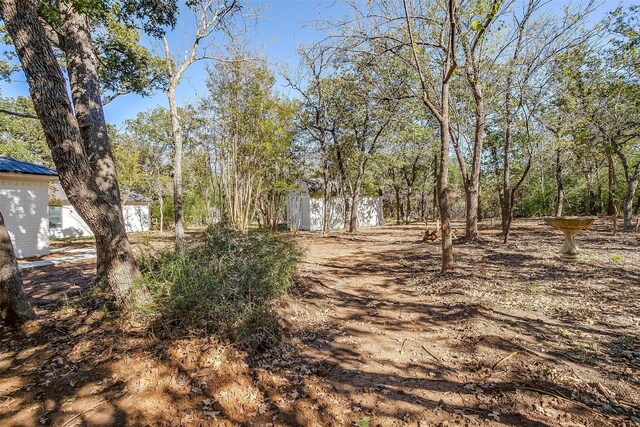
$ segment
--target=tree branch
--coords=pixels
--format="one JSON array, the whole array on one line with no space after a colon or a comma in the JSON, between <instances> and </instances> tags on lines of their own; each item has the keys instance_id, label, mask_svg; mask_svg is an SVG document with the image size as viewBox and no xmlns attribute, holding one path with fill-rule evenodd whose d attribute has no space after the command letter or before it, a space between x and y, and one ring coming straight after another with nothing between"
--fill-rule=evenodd
<instances>
[{"instance_id":1,"label":"tree branch","mask_svg":"<svg viewBox=\"0 0 640 427\"><path fill-rule=\"evenodd\" d=\"M35 115L29 113L25 113L13 111L1 108L0 109L0 113L13 116L24 118L34 119L38 120L39 118Z\"/></svg>"}]
</instances>

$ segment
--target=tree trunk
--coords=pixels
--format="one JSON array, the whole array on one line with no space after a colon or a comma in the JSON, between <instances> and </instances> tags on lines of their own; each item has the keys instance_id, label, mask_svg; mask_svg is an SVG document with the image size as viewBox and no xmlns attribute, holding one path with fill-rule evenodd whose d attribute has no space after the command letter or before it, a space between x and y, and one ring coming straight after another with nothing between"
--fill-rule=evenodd
<instances>
[{"instance_id":1,"label":"tree trunk","mask_svg":"<svg viewBox=\"0 0 640 427\"><path fill-rule=\"evenodd\" d=\"M118 183L101 98L98 74L98 60L96 56L87 17L78 13L72 5L65 5L63 28L64 34L63 50L65 55L75 115L93 173L105 200L104 203L84 209L79 209L79 213L91 228L96 238L97 264L97 281L106 280L128 290L134 280L138 279L140 275L126 232Z\"/></svg>"},{"instance_id":2,"label":"tree trunk","mask_svg":"<svg viewBox=\"0 0 640 427\"><path fill-rule=\"evenodd\" d=\"M345 194L343 197L343 228L346 232L349 228L350 220L351 205L349 196Z\"/></svg>"},{"instance_id":3,"label":"tree trunk","mask_svg":"<svg viewBox=\"0 0 640 427\"><path fill-rule=\"evenodd\" d=\"M412 209L411 202L412 193L411 191L411 187L408 187L406 195L407 204L406 205L405 220L405 224L409 224L411 220L411 207Z\"/></svg>"},{"instance_id":4,"label":"tree trunk","mask_svg":"<svg viewBox=\"0 0 640 427\"><path fill-rule=\"evenodd\" d=\"M560 149L556 149L556 180L557 190L555 210L555 216L558 217L562 216L563 209L564 193L562 176L561 153Z\"/></svg>"},{"instance_id":5,"label":"tree trunk","mask_svg":"<svg viewBox=\"0 0 640 427\"><path fill-rule=\"evenodd\" d=\"M478 197L477 216L477 222L479 223L483 221L484 217L484 213L482 209L481 202L480 204L481 198L481 190L479 186L478 191Z\"/></svg>"},{"instance_id":6,"label":"tree trunk","mask_svg":"<svg viewBox=\"0 0 640 427\"><path fill-rule=\"evenodd\" d=\"M583 160L583 171L587 185L587 210L590 215L594 215L597 213L596 200L596 195L594 190L593 181L593 171L590 166Z\"/></svg>"},{"instance_id":7,"label":"tree trunk","mask_svg":"<svg viewBox=\"0 0 640 427\"><path fill-rule=\"evenodd\" d=\"M477 188L472 187L478 183L472 184L470 183L468 187L465 187L465 196L466 218L466 223L465 227L467 240L473 240L477 239L478 233L478 202L479 200Z\"/></svg>"},{"instance_id":8,"label":"tree trunk","mask_svg":"<svg viewBox=\"0 0 640 427\"><path fill-rule=\"evenodd\" d=\"M182 133L175 96L175 85L170 84L167 92L167 96L170 109L170 112L174 150L173 157L173 179L174 201L175 243L176 250L181 251L184 249L185 232L184 227L183 202L184 201L182 183L182 164L183 138Z\"/></svg>"},{"instance_id":9,"label":"tree trunk","mask_svg":"<svg viewBox=\"0 0 640 427\"><path fill-rule=\"evenodd\" d=\"M159 199L160 219L160 233L163 233L164 217L164 202L162 194Z\"/></svg>"},{"instance_id":10,"label":"tree trunk","mask_svg":"<svg viewBox=\"0 0 640 427\"><path fill-rule=\"evenodd\" d=\"M358 201L358 197L356 192L352 197L350 202L349 217L349 223L348 232L353 233L357 231L358 224L357 221Z\"/></svg>"},{"instance_id":11,"label":"tree trunk","mask_svg":"<svg viewBox=\"0 0 640 427\"><path fill-rule=\"evenodd\" d=\"M322 233L326 235L329 231L329 217L328 213L329 205L329 186L328 165L325 159L323 162L323 200L322 223Z\"/></svg>"},{"instance_id":12,"label":"tree trunk","mask_svg":"<svg viewBox=\"0 0 640 427\"><path fill-rule=\"evenodd\" d=\"M601 167L600 163L596 163L596 180L597 184L596 191L596 202L595 206L596 206L595 214L604 212L604 205L603 190L601 176Z\"/></svg>"},{"instance_id":13,"label":"tree trunk","mask_svg":"<svg viewBox=\"0 0 640 427\"><path fill-rule=\"evenodd\" d=\"M0 4L0 13L13 42L27 79L34 107L41 123L59 175L61 184L70 202L89 226L96 237L98 280L106 280L115 295L116 303L123 309L135 300L147 297L144 291L137 295L132 294L133 283L141 277L125 230L116 175L106 130L100 97L95 56L86 21L74 11L66 14L63 25L65 32L64 48L77 117L73 113L62 73L38 17L34 3L30 1L3 0Z\"/></svg>"},{"instance_id":14,"label":"tree trunk","mask_svg":"<svg viewBox=\"0 0 640 427\"><path fill-rule=\"evenodd\" d=\"M640 176L640 161L634 166L629 164L626 156L618 146L616 152L619 158L624 171L624 175L627 185L627 189L624 201L623 210L624 219L623 226L624 231L628 232L633 230L632 218L633 206L633 200Z\"/></svg>"},{"instance_id":15,"label":"tree trunk","mask_svg":"<svg viewBox=\"0 0 640 427\"><path fill-rule=\"evenodd\" d=\"M36 317L34 312L29 303L29 299L23 289L23 285L11 240L5 225L1 211L0 214L0 319L8 326L18 325Z\"/></svg>"},{"instance_id":16,"label":"tree trunk","mask_svg":"<svg viewBox=\"0 0 640 427\"><path fill-rule=\"evenodd\" d=\"M510 101L511 97L508 89L507 91L505 111L505 140L503 150L503 171L501 207L501 225L503 240L505 244L508 240L511 222L512 203L511 196L510 171L510 152L512 124L510 106ZM510 87L510 84L506 86Z\"/></svg>"},{"instance_id":17,"label":"tree trunk","mask_svg":"<svg viewBox=\"0 0 640 427\"><path fill-rule=\"evenodd\" d=\"M485 118L485 111L484 98L481 85L477 80L477 78L473 78L474 72L469 82L474 96L475 110L474 144L471 171L467 184L466 195L467 200L466 211L466 224L465 230L467 240L475 240L478 236L478 220L479 190L481 165L481 161L486 123Z\"/></svg>"},{"instance_id":18,"label":"tree trunk","mask_svg":"<svg viewBox=\"0 0 640 427\"><path fill-rule=\"evenodd\" d=\"M440 152L440 166L438 174L438 198L442 243L442 262L441 271L444 272L453 269L453 247L451 229L449 198L448 182L449 164L449 144L450 140L449 125L449 82L443 82L441 91L442 109L442 119L440 123L440 137L441 141Z\"/></svg>"},{"instance_id":19,"label":"tree trunk","mask_svg":"<svg viewBox=\"0 0 640 427\"><path fill-rule=\"evenodd\" d=\"M632 219L633 207L633 201L638 183L638 177L634 177L627 185L627 191L624 202L623 210L624 218L623 227L624 231L632 231L633 229Z\"/></svg>"},{"instance_id":20,"label":"tree trunk","mask_svg":"<svg viewBox=\"0 0 640 427\"><path fill-rule=\"evenodd\" d=\"M608 169L608 200L607 215L615 215L616 211L615 202L615 187L616 183L615 170L615 166L612 154L607 153Z\"/></svg>"},{"instance_id":21,"label":"tree trunk","mask_svg":"<svg viewBox=\"0 0 640 427\"><path fill-rule=\"evenodd\" d=\"M401 211L402 207L401 204L402 204L401 200L399 187L394 185L395 197L396 203L396 207L395 211L396 215L396 224L399 225L401 224Z\"/></svg>"},{"instance_id":22,"label":"tree trunk","mask_svg":"<svg viewBox=\"0 0 640 427\"><path fill-rule=\"evenodd\" d=\"M438 175L439 169L438 156L434 156L433 179L434 181L432 197L432 217L435 222L436 219L436 213L439 209L438 202Z\"/></svg>"},{"instance_id":23,"label":"tree trunk","mask_svg":"<svg viewBox=\"0 0 640 427\"><path fill-rule=\"evenodd\" d=\"M519 57L522 46L525 25L530 15L527 15L518 25L518 36L514 52L511 59L510 67L508 71L505 86L504 123L505 128L504 135L503 160L503 178L501 196L501 225L504 244L508 242L509 234L512 220L513 204L513 194L510 181L510 151L512 139L512 128L514 119L512 113L512 100L513 96L512 92L513 78L515 71L515 62Z\"/></svg>"}]
</instances>

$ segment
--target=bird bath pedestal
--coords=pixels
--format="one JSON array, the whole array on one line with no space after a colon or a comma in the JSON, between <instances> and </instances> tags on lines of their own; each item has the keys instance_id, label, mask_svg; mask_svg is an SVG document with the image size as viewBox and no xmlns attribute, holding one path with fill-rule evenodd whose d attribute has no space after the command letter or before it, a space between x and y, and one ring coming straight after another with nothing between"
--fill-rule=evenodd
<instances>
[{"instance_id":1,"label":"bird bath pedestal","mask_svg":"<svg viewBox=\"0 0 640 427\"><path fill-rule=\"evenodd\" d=\"M561 254L561 258L566 261L575 261L578 257L579 252L575 240L575 235L582 230L587 228L598 218L594 216L585 216L581 217L548 217L544 218L546 223L563 232L565 239Z\"/></svg>"}]
</instances>

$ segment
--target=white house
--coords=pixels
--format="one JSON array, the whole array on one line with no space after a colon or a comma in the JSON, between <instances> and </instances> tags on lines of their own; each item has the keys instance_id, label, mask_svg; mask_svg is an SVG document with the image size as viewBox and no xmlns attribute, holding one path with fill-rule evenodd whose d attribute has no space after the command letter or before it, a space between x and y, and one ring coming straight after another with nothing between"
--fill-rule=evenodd
<instances>
[{"instance_id":1,"label":"white house","mask_svg":"<svg viewBox=\"0 0 640 427\"><path fill-rule=\"evenodd\" d=\"M90 237L94 235L89 227L76 211L74 207L70 204L63 189L58 181L52 186L49 196L49 206L48 210L49 226L49 236L53 238L86 237ZM150 216L149 211L150 199L132 190L127 192L123 192L122 196L125 201L123 208L123 213L127 232L143 232L149 230Z\"/></svg>"},{"instance_id":2,"label":"white house","mask_svg":"<svg viewBox=\"0 0 640 427\"><path fill-rule=\"evenodd\" d=\"M49 227L47 205L48 207L48 188L50 182L58 177L55 170L42 166L27 162L20 161L9 157L0 156L0 208L17 257L24 258L49 254Z\"/></svg>"},{"instance_id":3,"label":"white house","mask_svg":"<svg viewBox=\"0 0 640 427\"><path fill-rule=\"evenodd\" d=\"M321 192L323 183L319 180L313 179L306 179L301 181L301 190L291 191L287 198L287 224L289 229L296 229L310 231L321 231L323 227L323 213L324 201L323 197L313 197ZM362 197L358 199L357 214L358 227L371 227L383 225L383 210L382 197ZM329 229L334 230L344 228L344 200L333 196L328 199L328 213Z\"/></svg>"}]
</instances>

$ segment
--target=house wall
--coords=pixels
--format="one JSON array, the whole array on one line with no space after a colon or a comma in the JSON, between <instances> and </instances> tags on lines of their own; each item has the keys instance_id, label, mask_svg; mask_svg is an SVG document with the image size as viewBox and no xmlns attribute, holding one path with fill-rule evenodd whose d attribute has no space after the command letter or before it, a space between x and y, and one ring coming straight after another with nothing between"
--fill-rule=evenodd
<instances>
[{"instance_id":1,"label":"house wall","mask_svg":"<svg viewBox=\"0 0 640 427\"><path fill-rule=\"evenodd\" d=\"M329 230L335 230L342 229L344 225L344 204L342 199L328 199L328 214ZM323 227L323 216L324 198L314 198L310 200L310 226L307 230L314 231L321 231Z\"/></svg>"},{"instance_id":2,"label":"house wall","mask_svg":"<svg viewBox=\"0 0 640 427\"><path fill-rule=\"evenodd\" d=\"M149 231L150 218L149 211L149 205L134 205L132 204L123 206L123 213L127 232L144 232Z\"/></svg>"},{"instance_id":3,"label":"house wall","mask_svg":"<svg viewBox=\"0 0 640 427\"><path fill-rule=\"evenodd\" d=\"M90 228L77 212L73 206L69 205L63 205L61 214L62 224L62 228L51 228L49 234L51 238L68 238L91 237L93 234ZM149 230L149 205L125 205L123 209L126 231L129 232L143 232Z\"/></svg>"},{"instance_id":4,"label":"house wall","mask_svg":"<svg viewBox=\"0 0 640 427\"><path fill-rule=\"evenodd\" d=\"M294 230L309 230L310 226L309 209L309 197L298 192L290 192L287 198L287 224L289 229Z\"/></svg>"},{"instance_id":5,"label":"house wall","mask_svg":"<svg viewBox=\"0 0 640 427\"><path fill-rule=\"evenodd\" d=\"M358 227L371 227L383 225L383 197L366 197L360 199L358 205Z\"/></svg>"},{"instance_id":6,"label":"house wall","mask_svg":"<svg viewBox=\"0 0 640 427\"><path fill-rule=\"evenodd\" d=\"M61 222L62 226L57 228L51 227L50 230L50 237L55 238L68 238L89 237L93 236L93 234L88 226L76 211L74 207L69 205L63 205L61 208Z\"/></svg>"},{"instance_id":7,"label":"house wall","mask_svg":"<svg viewBox=\"0 0 640 427\"><path fill-rule=\"evenodd\" d=\"M313 198L293 192L289 194L287 205L287 220L289 228L310 231L322 231L324 199L320 198ZM358 226L363 228L382 225L383 221L382 202L382 197L365 197L358 200ZM333 198L328 200L328 211L329 229L333 230L342 229L344 226L344 205L342 199Z\"/></svg>"},{"instance_id":8,"label":"house wall","mask_svg":"<svg viewBox=\"0 0 640 427\"><path fill-rule=\"evenodd\" d=\"M0 208L17 257L24 258L49 254L48 205L48 179L39 177L33 178L27 175L23 177L10 178L0 177Z\"/></svg>"}]
</instances>

